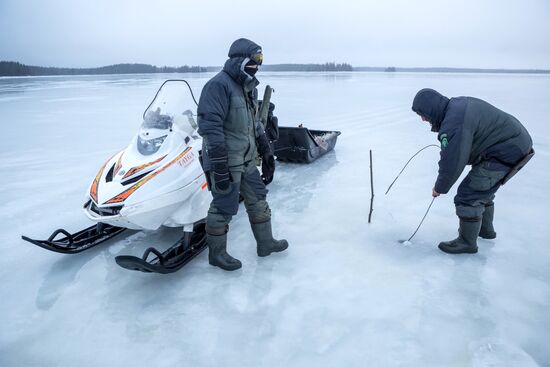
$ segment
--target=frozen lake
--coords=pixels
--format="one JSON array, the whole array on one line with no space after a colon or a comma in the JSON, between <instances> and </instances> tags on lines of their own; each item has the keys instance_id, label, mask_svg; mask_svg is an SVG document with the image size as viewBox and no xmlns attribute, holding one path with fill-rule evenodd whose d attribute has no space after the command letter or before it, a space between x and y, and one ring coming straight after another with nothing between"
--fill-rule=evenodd
<instances>
[{"instance_id":1,"label":"frozen lake","mask_svg":"<svg viewBox=\"0 0 550 367\"><path fill-rule=\"evenodd\" d=\"M124 254L140 255L150 245L165 249L180 237L180 230L166 228L153 232L132 231L81 254L65 255L49 252L21 240L21 234L43 239L60 226L73 231L92 225L80 210L89 184L107 158L127 145L141 124L141 115L165 78L187 78L196 94L213 74L0 78L0 120L3 138L0 147L0 241L3 251L0 263L0 366L512 366L550 366L550 227L548 218L550 173L550 75L513 75L386 73L259 73L261 92L267 83L276 89L273 99L280 125L342 131L334 151L309 165L278 163L268 200L272 209L275 236L289 240L289 251L259 259L243 206L231 223L228 251L243 262L243 269L230 273L208 265L206 251L174 275L153 275L122 270L113 257ZM384 191L411 155L426 144L437 144L436 136L410 109L415 92L428 86L448 96L468 95L482 98L517 117L531 133L537 154L530 164L497 194L495 216L496 240L479 240L478 255L451 256L438 251L438 241L455 238L457 225L452 198L457 188L436 200L426 220L409 247L397 243L415 230L431 199L431 190L437 174L438 149L430 148L414 159L386 197ZM372 224L367 223L370 195L368 151L373 149L375 198Z\"/></svg>"}]
</instances>

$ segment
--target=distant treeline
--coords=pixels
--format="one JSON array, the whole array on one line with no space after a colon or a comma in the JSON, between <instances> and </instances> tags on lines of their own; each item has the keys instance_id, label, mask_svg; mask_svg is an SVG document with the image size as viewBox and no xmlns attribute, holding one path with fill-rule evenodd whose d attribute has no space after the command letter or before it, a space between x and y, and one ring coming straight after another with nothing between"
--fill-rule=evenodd
<instances>
[{"instance_id":1,"label":"distant treeline","mask_svg":"<svg viewBox=\"0 0 550 367\"><path fill-rule=\"evenodd\" d=\"M392 67L355 67L354 71L388 72L426 72L449 73L504 73L527 74L550 74L550 70L536 69L492 69L470 68L460 68L438 67L417 67L413 68L409 67Z\"/></svg>"},{"instance_id":2,"label":"distant treeline","mask_svg":"<svg viewBox=\"0 0 550 367\"><path fill-rule=\"evenodd\" d=\"M147 64L118 64L94 68L69 68L49 67L31 66L22 64L18 62L0 61L0 76L32 76L55 75L87 75L110 74L129 74L152 73L178 73L201 72L206 72L206 67L195 66L167 67L159 67Z\"/></svg>"},{"instance_id":3,"label":"distant treeline","mask_svg":"<svg viewBox=\"0 0 550 367\"><path fill-rule=\"evenodd\" d=\"M133 64L125 63L93 68L68 68L50 67L32 66L10 61L0 61L0 76L33 76L56 75L87 75L110 74L130 74L153 73L181 73L218 71L222 69L221 66L199 67L201 66L162 67L146 64ZM268 71L293 71L316 72L326 72L353 71L353 67L349 64L345 63L339 63L329 62L322 64L286 64L264 65L261 70Z\"/></svg>"},{"instance_id":4,"label":"distant treeline","mask_svg":"<svg viewBox=\"0 0 550 367\"><path fill-rule=\"evenodd\" d=\"M322 64L284 64L262 65L262 71L292 71L315 72L328 72L349 71L353 71L354 69L351 64L345 63L340 63L329 62Z\"/></svg>"},{"instance_id":5,"label":"distant treeline","mask_svg":"<svg viewBox=\"0 0 550 367\"><path fill-rule=\"evenodd\" d=\"M147 64L131 64L127 63L93 68L67 68L51 67L29 66L18 62L0 61L0 76L31 76L54 75L76 75L119 74L164 73L179 73L212 72L220 71L223 67L219 66L200 67L202 66L161 67ZM496 69L462 68L434 67L419 68L397 67L392 66L388 67L354 67L347 63L339 63L329 62L322 64L275 64L262 66L262 71L286 72L290 71L305 72L328 72L351 71L392 72L427 72L450 73L504 73L527 74L550 74L550 70L534 69Z\"/></svg>"},{"instance_id":6,"label":"distant treeline","mask_svg":"<svg viewBox=\"0 0 550 367\"><path fill-rule=\"evenodd\" d=\"M332 63L316 64L265 64L261 66L261 71L265 71L286 72L290 71L305 72L327 72L350 71L356 70L350 64L344 63ZM209 66L206 71L213 72L217 72L222 70L222 66Z\"/></svg>"}]
</instances>

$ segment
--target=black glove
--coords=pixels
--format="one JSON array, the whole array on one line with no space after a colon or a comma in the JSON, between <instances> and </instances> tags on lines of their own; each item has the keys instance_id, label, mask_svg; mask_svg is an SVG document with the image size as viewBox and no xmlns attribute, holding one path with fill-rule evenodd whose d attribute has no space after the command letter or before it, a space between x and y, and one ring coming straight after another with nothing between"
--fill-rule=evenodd
<instances>
[{"instance_id":1,"label":"black glove","mask_svg":"<svg viewBox=\"0 0 550 367\"><path fill-rule=\"evenodd\" d=\"M275 162L274 155L270 153L266 154L264 154L262 158L262 164L261 168L262 172L261 178L265 185L267 185L272 182L274 174L275 168Z\"/></svg>"},{"instance_id":2,"label":"black glove","mask_svg":"<svg viewBox=\"0 0 550 367\"><path fill-rule=\"evenodd\" d=\"M226 192L230 188L231 182L231 177L228 166L228 161L227 152L224 146L218 146L212 148L208 150L208 154L211 166L210 178L212 182L211 183L214 187L216 192Z\"/></svg>"}]
</instances>

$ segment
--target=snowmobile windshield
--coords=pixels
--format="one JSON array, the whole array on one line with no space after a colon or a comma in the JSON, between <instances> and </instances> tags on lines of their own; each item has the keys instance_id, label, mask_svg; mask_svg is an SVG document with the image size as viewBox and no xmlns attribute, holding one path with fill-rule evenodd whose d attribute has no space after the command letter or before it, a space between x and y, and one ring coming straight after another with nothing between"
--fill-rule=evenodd
<instances>
[{"instance_id":1,"label":"snowmobile windshield","mask_svg":"<svg viewBox=\"0 0 550 367\"><path fill-rule=\"evenodd\" d=\"M197 129L197 125L195 121L197 104L189 84L184 80L167 80L162 85L156 94L153 100L143 114L143 128L170 129L175 126L191 135Z\"/></svg>"},{"instance_id":2,"label":"snowmobile windshield","mask_svg":"<svg viewBox=\"0 0 550 367\"><path fill-rule=\"evenodd\" d=\"M164 130L172 128L173 122L173 118L168 115L160 113L160 108L153 111L149 110L144 117L143 124L142 122L142 127L148 129L153 129L151 128L157 129Z\"/></svg>"}]
</instances>

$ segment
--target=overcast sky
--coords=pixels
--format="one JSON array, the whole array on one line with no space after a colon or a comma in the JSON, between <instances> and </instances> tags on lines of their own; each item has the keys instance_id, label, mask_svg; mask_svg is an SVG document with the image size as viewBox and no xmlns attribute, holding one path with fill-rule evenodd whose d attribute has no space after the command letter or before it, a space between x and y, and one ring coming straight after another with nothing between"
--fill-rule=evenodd
<instances>
[{"instance_id":1,"label":"overcast sky","mask_svg":"<svg viewBox=\"0 0 550 367\"><path fill-rule=\"evenodd\" d=\"M263 47L266 64L289 63L348 62L355 66L429 66L503 68L550 68L550 0L470 0L452 1L434 0L322 1L275 0L271 1L153 0L0 0L0 60L18 61L26 64L51 66L90 67L126 62L134 62L173 66L188 65L223 65L231 41L240 37L250 38Z\"/></svg>"}]
</instances>

